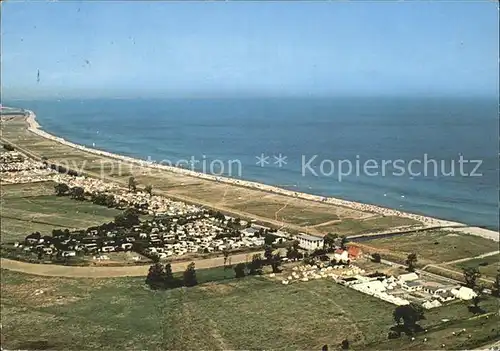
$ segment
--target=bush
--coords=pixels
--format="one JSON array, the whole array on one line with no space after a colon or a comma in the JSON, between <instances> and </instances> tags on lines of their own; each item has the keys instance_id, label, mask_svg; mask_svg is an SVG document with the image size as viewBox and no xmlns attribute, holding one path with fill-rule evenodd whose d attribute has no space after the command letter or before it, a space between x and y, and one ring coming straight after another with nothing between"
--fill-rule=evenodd
<instances>
[{"instance_id":1,"label":"bush","mask_svg":"<svg viewBox=\"0 0 500 351\"><path fill-rule=\"evenodd\" d=\"M381 255L379 253L375 253L371 255L372 259L372 261L376 263L380 263L381 261Z\"/></svg>"},{"instance_id":2,"label":"bush","mask_svg":"<svg viewBox=\"0 0 500 351\"><path fill-rule=\"evenodd\" d=\"M15 151L15 149L11 144L5 143L7 144L3 144L3 148L7 151Z\"/></svg>"},{"instance_id":3,"label":"bush","mask_svg":"<svg viewBox=\"0 0 500 351\"><path fill-rule=\"evenodd\" d=\"M388 334L388 339L396 339L400 337L400 333L399 333L395 331L390 331Z\"/></svg>"}]
</instances>

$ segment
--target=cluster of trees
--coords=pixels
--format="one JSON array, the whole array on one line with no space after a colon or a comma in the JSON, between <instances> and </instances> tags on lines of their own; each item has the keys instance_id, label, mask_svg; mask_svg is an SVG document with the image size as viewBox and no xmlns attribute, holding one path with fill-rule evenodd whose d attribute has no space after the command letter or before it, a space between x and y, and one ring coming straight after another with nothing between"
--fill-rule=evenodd
<instances>
[{"instance_id":1,"label":"cluster of trees","mask_svg":"<svg viewBox=\"0 0 500 351\"><path fill-rule=\"evenodd\" d=\"M129 192L134 192L134 194L137 190L138 183L136 179L132 176L128 178L128 188ZM150 195L151 197L153 194L153 189L152 185L149 184L144 187L144 191Z\"/></svg>"},{"instance_id":2,"label":"cluster of trees","mask_svg":"<svg viewBox=\"0 0 500 351\"><path fill-rule=\"evenodd\" d=\"M116 204L114 196L112 194L98 193L94 193L92 194L91 195L91 200L93 203L101 206L105 206L109 208L115 207L118 204Z\"/></svg>"},{"instance_id":3,"label":"cluster of trees","mask_svg":"<svg viewBox=\"0 0 500 351\"><path fill-rule=\"evenodd\" d=\"M422 330L422 329L418 323L421 320L425 319L424 310L422 306L414 303L410 303L409 305L397 306L393 312L393 317L396 324L389 333L388 337L392 339L400 337L402 332L403 333L410 335Z\"/></svg>"},{"instance_id":4,"label":"cluster of trees","mask_svg":"<svg viewBox=\"0 0 500 351\"><path fill-rule=\"evenodd\" d=\"M46 164L52 169L60 173L65 174L72 176L79 176L79 173L75 171L60 165L52 164L53 163L47 164L45 157L44 163ZM43 156L42 159L44 159Z\"/></svg>"},{"instance_id":5,"label":"cluster of trees","mask_svg":"<svg viewBox=\"0 0 500 351\"><path fill-rule=\"evenodd\" d=\"M337 243L339 243L340 248L344 250L346 249L346 245L348 241L348 239L344 236L340 236L336 234L331 233L327 233L323 238L324 242L324 249L328 251L329 252L333 251L336 247Z\"/></svg>"},{"instance_id":6,"label":"cluster of trees","mask_svg":"<svg viewBox=\"0 0 500 351\"><path fill-rule=\"evenodd\" d=\"M129 228L140 223L139 214L137 210L133 208L128 208L122 213L116 216L115 215L114 223L119 227Z\"/></svg>"},{"instance_id":7,"label":"cluster of trees","mask_svg":"<svg viewBox=\"0 0 500 351\"><path fill-rule=\"evenodd\" d=\"M299 242L295 240L287 249L286 253L286 257L290 260L298 260L303 259L304 255L299 251Z\"/></svg>"},{"instance_id":8,"label":"cluster of trees","mask_svg":"<svg viewBox=\"0 0 500 351\"><path fill-rule=\"evenodd\" d=\"M164 266L157 262L150 267L145 283L153 290L162 290L176 288L183 286L190 287L194 286L198 284L196 276L195 263L191 262L187 267L183 274L182 279L174 276L172 270L170 262L164 265Z\"/></svg>"},{"instance_id":9,"label":"cluster of trees","mask_svg":"<svg viewBox=\"0 0 500 351\"><path fill-rule=\"evenodd\" d=\"M85 192L84 188L80 187L72 187L70 188L67 184L63 183L57 183L54 187L57 196L62 196L67 195L71 196L71 198L78 200L84 200L85 198Z\"/></svg>"},{"instance_id":10,"label":"cluster of trees","mask_svg":"<svg viewBox=\"0 0 500 351\"><path fill-rule=\"evenodd\" d=\"M267 265L271 266L273 273L277 273L281 272L281 257L278 253L274 253L271 246L266 246L263 258L261 254L254 254L251 261L246 264L244 263L239 263L234 266L235 276L237 278L242 278L248 275L261 275L263 272L263 267Z\"/></svg>"},{"instance_id":11,"label":"cluster of trees","mask_svg":"<svg viewBox=\"0 0 500 351\"><path fill-rule=\"evenodd\" d=\"M8 143L4 143L3 146L3 148L7 151L15 151L14 145L13 147L12 145Z\"/></svg>"},{"instance_id":12,"label":"cluster of trees","mask_svg":"<svg viewBox=\"0 0 500 351\"><path fill-rule=\"evenodd\" d=\"M478 283L479 278L482 276L477 267L467 267L463 269L463 273L465 284L465 286L473 290L477 294L472 300L472 305L468 309L473 313L480 313L484 312L479 304L484 297L483 295L484 287ZM493 287L492 292L494 294L495 287ZM499 279L497 275L497 284Z\"/></svg>"}]
</instances>

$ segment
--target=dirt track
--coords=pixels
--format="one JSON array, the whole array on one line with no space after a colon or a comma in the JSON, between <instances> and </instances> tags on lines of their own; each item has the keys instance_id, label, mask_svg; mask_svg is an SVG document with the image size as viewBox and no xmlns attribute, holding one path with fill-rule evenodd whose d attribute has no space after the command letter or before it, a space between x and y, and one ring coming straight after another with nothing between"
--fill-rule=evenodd
<instances>
[{"instance_id":1,"label":"dirt track","mask_svg":"<svg viewBox=\"0 0 500 351\"><path fill-rule=\"evenodd\" d=\"M36 264L1 258L1 268L24 273L45 276L50 276L80 278L100 278L125 277L146 276L149 268L149 265L136 266L114 267L94 267L88 266L82 267L47 264ZM217 258L203 259L194 261L197 269L211 268L216 267L223 266L224 262L224 257L215 257ZM260 252L249 253L239 254L230 256L231 264L235 264L252 260L251 256ZM185 270L190 261L185 262L176 262L172 263L172 268L173 272L180 272Z\"/></svg>"}]
</instances>

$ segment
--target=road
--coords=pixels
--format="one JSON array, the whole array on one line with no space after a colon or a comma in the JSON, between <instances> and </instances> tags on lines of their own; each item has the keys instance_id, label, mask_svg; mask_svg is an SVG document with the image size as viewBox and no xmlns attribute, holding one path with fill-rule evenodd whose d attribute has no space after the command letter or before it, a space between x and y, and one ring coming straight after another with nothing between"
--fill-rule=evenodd
<instances>
[{"instance_id":1,"label":"road","mask_svg":"<svg viewBox=\"0 0 500 351\"><path fill-rule=\"evenodd\" d=\"M460 259L452 261L449 261L441 264L445 265L449 265L464 262L476 259L479 259L491 256L493 256L500 253L500 251L499 250L495 250L497 251L494 251L476 256L477 257L472 257Z\"/></svg>"},{"instance_id":2,"label":"road","mask_svg":"<svg viewBox=\"0 0 500 351\"><path fill-rule=\"evenodd\" d=\"M58 277L85 278L101 278L124 277L131 277L146 276L150 265L112 267L106 266L95 267L91 266L67 266L51 264L39 264L1 258L1 268L23 273L36 275ZM224 257L214 257L214 258L195 260L196 269L203 269L224 266ZM262 254L265 252L255 252L232 255L229 256L232 264L242 263L250 261L254 254ZM184 261L182 262L172 262L172 272L183 272L191 261Z\"/></svg>"},{"instance_id":3,"label":"road","mask_svg":"<svg viewBox=\"0 0 500 351\"><path fill-rule=\"evenodd\" d=\"M446 277L436 274L424 271L424 270L427 266L422 269L416 269L415 271L417 274L426 276L443 281L446 281L452 284L464 284L461 281ZM382 259L381 263L395 267L399 267L400 268L405 269L408 267L405 265L394 262Z\"/></svg>"}]
</instances>

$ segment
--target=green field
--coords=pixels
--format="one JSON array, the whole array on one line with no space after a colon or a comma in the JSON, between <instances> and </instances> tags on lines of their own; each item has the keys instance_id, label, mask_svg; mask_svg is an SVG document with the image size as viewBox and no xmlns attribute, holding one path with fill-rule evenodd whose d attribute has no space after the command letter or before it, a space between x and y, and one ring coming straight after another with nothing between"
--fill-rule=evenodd
<instances>
[{"instance_id":1,"label":"green field","mask_svg":"<svg viewBox=\"0 0 500 351\"><path fill-rule=\"evenodd\" d=\"M500 270L500 254L494 255L482 258L470 260L452 265L452 267L456 268L461 271L462 269L470 267L474 267L478 268L481 274L485 277L489 277L494 278Z\"/></svg>"},{"instance_id":2,"label":"green field","mask_svg":"<svg viewBox=\"0 0 500 351\"><path fill-rule=\"evenodd\" d=\"M28 234L36 230L44 234L49 234L54 228L85 228L111 221L121 211L97 205L87 201L78 201L66 196L60 197L54 195L54 183L50 182L8 185L2 185L1 214L1 241L3 242L23 239Z\"/></svg>"},{"instance_id":3,"label":"green field","mask_svg":"<svg viewBox=\"0 0 500 351\"><path fill-rule=\"evenodd\" d=\"M317 227L326 232L338 233L342 235L349 234L361 234L371 232L386 230L393 228L407 226L418 225L422 224L415 220L408 218L392 216L385 217L380 217L370 218L363 220L356 220L346 219L338 223Z\"/></svg>"},{"instance_id":4,"label":"green field","mask_svg":"<svg viewBox=\"0 0 500 351\"><path fill-rule=\"evenodd\" d=\"M392 313L394 306L326 280L321 280L285 286L262 277L246 278L242 280L229 279L221 283L210 283L191 288L184 288L154 293L144 286L143 278L101 279L69 279L32 276L2 270L1 298L2 316L2 336L6 349L68 349L79 350L102 349L112 350L123 349L210 349L296 349L319 350L324 343L337 350L341 340L347 337L353 349L387 349L427 348L437 350L444 339L449 348L475 345L478 339L484 343L498 335L498 316L469 320L472 316L465 304L457 303L427 312L422 326L429 329L425 336L430 340L424 345L421 336L413 343L407 337L394 341L387 340L387 332L393 324ZM450 338L451 332L464 325L471 330L477 329L473 339L462 337ZM227 273L218 269L198 272L199 280L219 279ZM482 307L489 312L497 310L497 301L491 298L482 302ZM443 325L442 318L458 319ZM37 289L43 289L43 294L35 295Z\"/></svg>"},{"instance_id":5,"label":"green field","mask_svg":"<svg viewBox=\"0 0 500 351\"><path fill-rule=\"evenodd\" d=\"M374 252L378 252L383 256L398 261L404 261L409 253L416 253L419 261L419 265L423 265L431 263L441 263L471 257L498 250L498 242L477 236L469 235L449 231L431 230L430 231L420 232L364 241L360 245L368 248Z\"/></svg>"}]
</instances>

